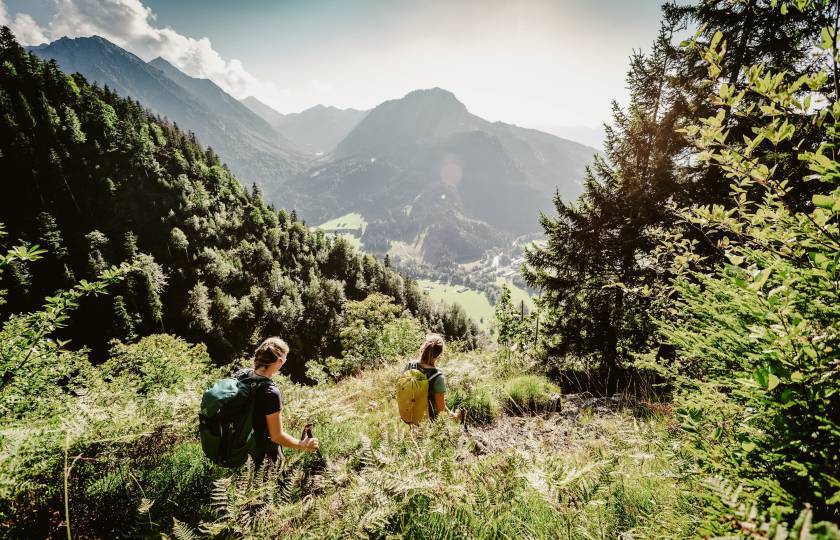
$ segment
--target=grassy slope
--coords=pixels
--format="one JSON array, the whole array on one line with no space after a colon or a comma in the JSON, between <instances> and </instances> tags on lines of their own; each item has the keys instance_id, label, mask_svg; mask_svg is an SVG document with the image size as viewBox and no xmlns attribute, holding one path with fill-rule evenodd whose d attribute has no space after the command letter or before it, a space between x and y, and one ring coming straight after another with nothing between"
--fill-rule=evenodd
<instances>
[{"instance_id":1,"label":"grassy slope","mask_svg":"<svg viewBox=\"0 0 840 540\"><path fill-rule=\"evenodd\" d=\"M622 408L615 401L563 395L557 411L558 389L515 358L502 358L490 352L447 353L440 365L447 377L447 399L470 409L469 433L445 418L412 429L399 419L392 390L405 358L327 386L303 387L277 377L284 395L284 429L297 435L305 423L314 421L325 461L312 454L286 450L286 463L256 480L251 469L235 472L211 465L203 456L196 437L196 413L202 393L224 370L211 367L205 350L169 336L150 336L130 345L118 345L102 370L107 380L91 372L87 390L75 398L66 395L59 406L45 401L41 420L9 421L0 426L0 517L12 537L57 537L65 535L63 483L65 459L74 460L68 480L70 521L74 537L159 538L162 532L178 538L182 521L201 538L583 538L616 538L622 531L633 531L633 538L692 537L700 508L692 475L668 417ZM534 403L541 411L524 413Z\"/></svg>"},{"instance_id":2,"label":"grassy slope","mask_svg":"<svg viewBox=\"0 0 840 540\"><path fill-rule=\"evenodd\" d=\"M358 230L360 235L362 234L367 224L366 220L358 213L350 213L343 216L338 217L328 221L318 226L318 228L328 231L341 230Z\"/></svg>"},{"instance_id":3,"label":"grassy slope","mask_svg":"<svg viewBox=\"0 0 840 540\"><path fill-rule=\"evenodd\" d=\"M264 484L274 493L279 487L280 499L256 512L243 511L262 487L243 488L247 477L233 480L226 489L229 513L214 526L268 539L277 535L292 538L382 537L398 531L405 538L616 538L620 532L632 530L637 538L690 535L695 506L679 460L672 454L666 419L653 415L638 418L612 401L566 397L561 412L530 414L505 413L485 426L473 425L467 434L456 424L444 420L411 429L398 418L392 389L401 362L345 380L335 386L310 388L281 384L287 404L284 411L288 429L296 434L304 422L316 422L315 433L321 440L326 466L313 455L287 451L286 469ZM442 365L447 375L450 395L491 395L504 407L509 400L504 382L519 370L499 366L485 354L456 354ZM241 522L258 519L243 529Z\"/></svg>"},{"instance_id":4,"label":"grassy slope","mask_svg":"<svg viewBox=\"0 0 840 540\"><path fill-rule=\"evenodd\" d=\"M432 300L460 304L465 310L470 318L477 322L484 329L488 329L494 317L494 307L483 293L470 289L460 292L458 291L464 287L460 285L448 285L440 282L428 280L418 280L418 284L429 296ZM504 278L498 278L497 285L506 283L511 291L511 301L518 306L523 299L528 310L534 310L534 301L527 292ZM432 288L426 292L425 287Z\"/></svg>"},{"instance_id":5,"label":"grassy slope","mask_svg":"<svg viewBox=\"0 0 840 540\"><path fill-rule=\"evenodd\" d=\"M350 213L343 216L337 217L313 228L321 229L328 233L343 237L353 246L358 250L363 250L363 245L361 238L367 225L366 220L359 213ZM352 233L346 231L356 231Z\"/></svg>"},{"instance_id":6,"label":"grassy slope","mask_svg":"<svg viewBox=\"0 0 840 540\"><path fill-rule=\"evenodd\" d=\"M493 317L493 307L483 293L471 289L461 292L457 292L464 287L460 285L449 285L435 281L422 279L417 282L421 289L435 302L443 301L460 304L465 310L470 318L479 323L482 328L488 328L489 324ZM427 286L431 289L426 290Z\"/></svg>"}]
</instances>

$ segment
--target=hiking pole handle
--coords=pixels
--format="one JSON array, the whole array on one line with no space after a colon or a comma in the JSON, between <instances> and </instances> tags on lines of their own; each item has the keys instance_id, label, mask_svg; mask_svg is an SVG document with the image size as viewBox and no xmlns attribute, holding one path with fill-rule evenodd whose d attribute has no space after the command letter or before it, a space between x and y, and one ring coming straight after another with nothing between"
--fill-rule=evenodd
<instances>
[{"instance_id":1,"label":"hiking pole handle","mask_svg":"<svg viewBox=\"0 0 840 540\"><path fill-rule=\"evenodd\" d=\"M309 423L304 426L302 434L301 441L313 438L312 432L312 428L313 424ZM324 459L319 447L316 451L317 456L322 460Z\"/></svg>"}]
</instances>

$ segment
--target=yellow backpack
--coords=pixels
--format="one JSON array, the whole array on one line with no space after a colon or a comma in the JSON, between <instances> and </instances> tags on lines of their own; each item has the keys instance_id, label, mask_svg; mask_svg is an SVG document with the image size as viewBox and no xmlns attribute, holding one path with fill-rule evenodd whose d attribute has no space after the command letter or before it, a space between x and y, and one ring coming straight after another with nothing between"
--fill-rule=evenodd
<instances>
[{"instance_id":1,"label":"yellow backpack","mask_svg":"<svg viewBox=\"0 0 840 540\"><path fill-rule=\"evenodd\" d=\"M441 374L437 371L429 378L419 369L417 363L411 363L406 371L401 374L397 381L396 394L400 416L405 423L418 424L429 415L429 388L432 381Z\"/></svg>"}]
</instances>

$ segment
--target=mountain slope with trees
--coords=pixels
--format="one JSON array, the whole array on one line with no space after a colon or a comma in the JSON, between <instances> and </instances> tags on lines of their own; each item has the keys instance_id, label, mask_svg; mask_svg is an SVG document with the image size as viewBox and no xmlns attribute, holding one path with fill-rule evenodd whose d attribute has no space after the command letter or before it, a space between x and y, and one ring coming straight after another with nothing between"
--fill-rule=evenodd
<instances>
[{"instance_id":1,"label":"mountain slope with trees","mask_svg":"<svg viewBox=\"0 0 840 540\"><path fill-rule=\"evenodd\" d=\"M190 77L160 58L148 63L100 36L74 38L62 38L52 43L28 48L40 58L56 60L60 68L68 73L79 72L90 81L109 88L121 96L133 99L187 131L194 132L203 143L210 146L246 185L257 183L262 186L274 186L301 170L308 158L288 145L265 120L253 113L210 81Z\"/></svg>"},{"instance_id":2,"label":"mountain slope with trees","mask_svg":"<svg viewBox=\"0 0 840 540\"><path fill-rule=\"evenodd\" d=\"M373 292L385 293L426 323L452 336L474 341L475 327L458 309L436 309L424 300L415 285L368 255L359 255L345 241L310 232L293 214L267 206L257 188L248 193L213 151L135 102L91 85L80 75L65 75L54 61L42 62L20 48L6 29L0 51L3 124L0 128L0 162L11 193L0 202L0 213L11 239L48 248L49 254L31 266L13 264L2 276L2 288L10 290L2 314L28 312L39 306L45 296L125 260L140 266L110 297L86 300L64 335L102 355L110 338L126 339L155 332L170 332L206 343L214 359L225 363L269 334L285 335L303 361L339 353L344 301L361 299ZM295 376L303 376L303 362Z\"/></svg>"}]
</instances>

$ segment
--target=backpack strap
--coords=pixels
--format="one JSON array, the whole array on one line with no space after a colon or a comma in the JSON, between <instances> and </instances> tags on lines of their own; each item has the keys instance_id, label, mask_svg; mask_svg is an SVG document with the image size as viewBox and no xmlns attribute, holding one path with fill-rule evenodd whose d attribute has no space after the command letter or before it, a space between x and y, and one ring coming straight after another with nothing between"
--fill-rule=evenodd
<instances>
[{"instance_id":1,"label":"backpack strap","mask_svg":"<svg viewBox=\"0 0 840 540\"><path fill-rule=\"evenodd\" d=\"M240 381L250 385L253 389L258 390L264 387L267 387L272 385L277 386L272 379L258 375L252 369L244 369L238 372L234 376Z\"/></svg>"},{"instance_id":2,"label":"backpack strap","mask_svg":"<svg viewBox=\"0 0 840 540\"><path fill-rule=\"evenodd\" d=\"M441 372L435 368L435 371L432 375L427 377L428 381L427 397L429 417L432 419L436 418L437 412L434 401L432 388L434 380L440 376Z\"/></svg>"}]
</instances>

